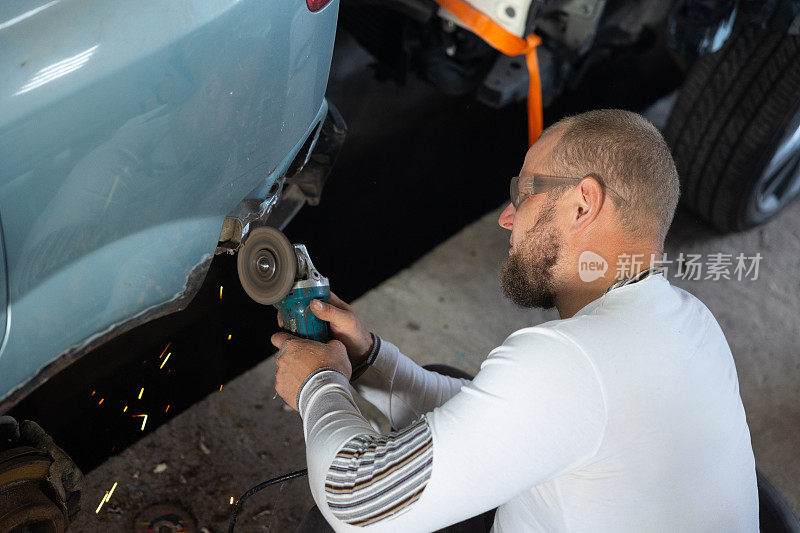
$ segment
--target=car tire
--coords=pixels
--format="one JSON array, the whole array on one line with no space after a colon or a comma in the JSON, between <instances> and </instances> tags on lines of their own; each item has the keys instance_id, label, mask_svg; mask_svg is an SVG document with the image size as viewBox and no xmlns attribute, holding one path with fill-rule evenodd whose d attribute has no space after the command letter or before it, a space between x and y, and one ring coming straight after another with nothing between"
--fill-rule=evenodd
<instances>
[{"instance_id":1,"label":"car tire","mask_svg":"<svg viewBox=\"0 0 800 533\"><path fill-rule=\"evenodd\" d=\"M772 219L800 193L800 36L788 35L753 27L734 34L720 50L697 60L690 70L665 128L664 135L672 150L681 181L681 203L721 231L738 231L756 227Z\"/></svg>"},{"instance_id":2,"label":"car tire","mask_svg":"<svg viewBox=\"0 0 800 533\"><path fill-rule=\"evenodd\" d=\"M68 530L69 524L76 516L80 509L80 500L83 489L83 473L65 452L54 443L52 438L36 423L26 420L20 423L10 416L0 416L0 531L13 533L36 532L60 533Z\"/></svg>"},{"instance_id":3,"label":"car tire","mask_svg":"<svg viewBox=\"0 0 800 533\"><path fill-rule=\"evenodd\" d=\"M760 531L766 533L800 533L800 520L778 490L760 470L756 468L759 503L759 519Z\"/></svg>"}]
</instances>

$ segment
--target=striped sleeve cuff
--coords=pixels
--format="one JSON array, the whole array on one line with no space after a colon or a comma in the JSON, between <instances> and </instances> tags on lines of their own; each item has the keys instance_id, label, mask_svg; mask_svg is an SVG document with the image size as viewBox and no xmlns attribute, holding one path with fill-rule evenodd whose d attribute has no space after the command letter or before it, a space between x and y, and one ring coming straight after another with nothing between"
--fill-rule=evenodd
<instances>
[{"instance_id":1,"label":"striped sleeve cuff","mask_svg":"<svg viewBox=\"0 0 800 533\"><path fill-rule=\"evenodd\" d=\"M372 349L365 362L360 365L353 370L350 381L351 383L357 380L375 361L380 351L381 345L381 338L373 332L370 332L373 340L373 344Z\"/></svg>"},{"instance_id":2,"label":"striped sleeve cuff","mask_svg":"<svg viewBox=\"0 0 800 533\"><path fill-rule=\"evenodd\" d=\"M309 405L317 395L317 393L323 392L328 386L341 387L349 391L349 385L347 379L344 374L336 370L328 368L320 368L308 376L303 383L298 391L297 398L298 411L303 419Z\"/></svg>"},{"instance_id":3,"label":"striped sleeve cuff","mask_svg":"<svg viewBox=\"0 0 800 533\"><path fill-rule=\"evenodd\" d=\"M352 438L340 449L330 466L325 481L325 493L328 506L335 517L349 525L364 526L388 519L406 510L420 498L431 476L433 453L432 433L425 418L421 417L416 423L401 431L385 435L360 435Z\"/></svg>"}]
</instances>

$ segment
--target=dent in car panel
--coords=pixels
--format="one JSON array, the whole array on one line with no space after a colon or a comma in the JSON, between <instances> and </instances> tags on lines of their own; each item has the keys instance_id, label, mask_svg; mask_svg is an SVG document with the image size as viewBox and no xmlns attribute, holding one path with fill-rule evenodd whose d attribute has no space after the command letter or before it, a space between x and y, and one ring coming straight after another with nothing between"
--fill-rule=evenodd
<instances>
[{"instance_id":1,"label":"dent in car panel","mask_svg":"<svg viewBox=\"0 0 800 533\"><path fill-rule=\"evenodd\" d=\"M324 115L324 99L338 7L335 3L315 14L309 13L304 2L219 1L131 2L124 0L63 0L59 2L10 1L0 5L0 167L0 206L5 230L11 316L8 338L0 356L0 399L48 362L94 335L178 295L194 267L215 250L223 218L253 189L279 177L271 174L302 142Z\"/></svg>"}]
</instances>

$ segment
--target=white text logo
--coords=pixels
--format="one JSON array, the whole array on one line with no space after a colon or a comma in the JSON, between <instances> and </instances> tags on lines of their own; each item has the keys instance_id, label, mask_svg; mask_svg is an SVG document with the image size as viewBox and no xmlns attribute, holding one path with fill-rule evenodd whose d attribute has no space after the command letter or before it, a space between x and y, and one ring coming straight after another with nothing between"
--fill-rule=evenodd
<instances>
[{"instance_id":1,"label":"white text logo","mask_svg":"<svg viewBox=\"0 0 800 533\"><path fill-rule=\"evenodd\" d=\"M580 278L583 282L591 282L603 277L608 269L608 263L603 257L596 253L588 250L581 253L579 257L578 271Z\"/></svg>"}]
</instances>

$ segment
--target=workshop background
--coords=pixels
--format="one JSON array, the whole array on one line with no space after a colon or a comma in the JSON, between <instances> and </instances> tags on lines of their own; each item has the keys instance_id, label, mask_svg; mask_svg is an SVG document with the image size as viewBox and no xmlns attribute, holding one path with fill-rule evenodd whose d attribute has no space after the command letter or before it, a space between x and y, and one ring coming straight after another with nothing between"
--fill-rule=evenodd
<instances>
[{"instance_id":1,"label":"workshop background","mask_svg":"<svg viewBox=\"0 0 800 533\"><path fill-rule=\"evenodd\" d=\"M318 207L305 207L285 231L292 242L305 243L317 268L330 279L333 291L353 304L367 325L420 363L447 363L475 374L485 355L515 329L555 318L555 311L520 311L502 297L496 275L507 254L508 233L495 223L506 201L508 179L517 173L527 146L524 104L495 111L467 98L450 98L412 77L403 85L375 79L371 59L345 31L338 32L328 96L348 122L349 136ZM130 531L142 511L155 504L174 505L188 512L198 531L225 532L234 499L260 481L306 466L301 421L274 393L274 365L269 337L277 329L274 308L257 305L244 294L236 278L235 256L217 255L201 291L186 311L141 326L97 349L40 388L10 414L38 421L87 473L82 512L73 527L77 531ZM672 281L699 297L719 319L735 357L757 463L795 509L800 509L800 360L797 356L800 277L800 203L796 203L763 228L723 236L681 209L667 241L667 254L761 253L758 280ZM681 77L659 46L646 50L626 50L595 65L580 85L545 110L546 125L568 113L602 107L619 107L641 112L662 127ZM292 531L312 504L305 477L266 489L249 499L240 516L236 531ZM138 409L152 413L143 432L139 421L121 415L121 407L139 387L146 389ZM167 349L171 354L169 373L157 372L151 362ZM118 488L98 514L94 509L115 482Z\"/></svg>"}]
</instances>

